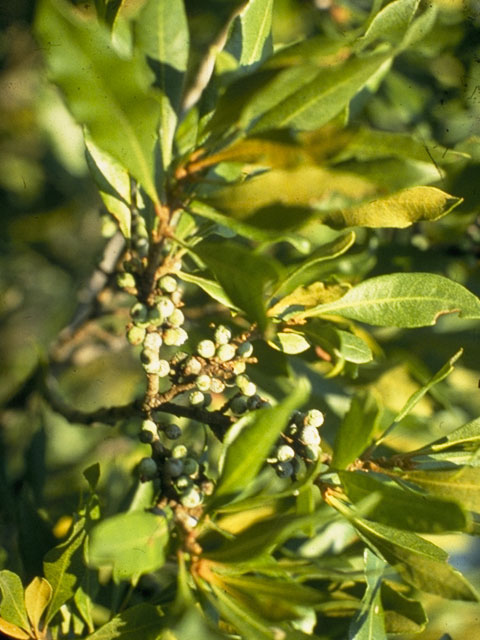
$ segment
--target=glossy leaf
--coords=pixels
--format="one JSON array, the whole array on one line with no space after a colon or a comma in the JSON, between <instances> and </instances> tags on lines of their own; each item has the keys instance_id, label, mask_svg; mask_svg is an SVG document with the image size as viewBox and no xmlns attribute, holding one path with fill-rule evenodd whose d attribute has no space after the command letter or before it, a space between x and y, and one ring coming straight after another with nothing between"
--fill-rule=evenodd
<instances>
[{"instance_id":1,"label":"glossy leaf","mask_svg":"<svg viewBox=\"0 0 480 640\"><path fill-rule=\"evenodd\" d=\"M62 89L70 109L78 122L87 126L90 134L97 145L116 159L136 178L154 201L158 201L154 178L154 149L156 138L152 133L156 128L159 116L159 104L150 89L151 75L143 59L137 55L130 59L124 59L115 53L108 32L95 22L82 20L76 16L69 4L60 0L41 0L37 15L37 33L42 44L51 77Z\"/></svg>"},{"instance_id":2,"label":"glossy leaf","mask_svg":"<svg viewBox=\"0 0 480 640\"><path fill-rule=\"evenodd\" d=\"M257 322L261 330L265 328L266 322L264 292L267 284L277 279L277 265L272 259L253 253L246 248L232 242L213 243L204 241L195 247L194 251L205 263L213 273L230 300L247 314L250 320Z\"/></svg>"},{"instance_id":3,"label":"glossy leaf","mask_svg":"<svg viewBox=\"0 0 480 640\"><path fill-rule=\"evenodd\" d=\"M271 32L273 0L249 0L233 22L230 34L224 49L236 58L241 69L248 69L260 62L273 52Z\"/></svg>"},{"instance_id":4,"label":"glossy leaf","mask_svg":"<svg viewBox=\"0 0 480 640\"><path fill-rule=\"evenodd\" d=\"M339 329L332 325L328 324L317 324L315 320L307 325L304 330L306 334L312 342L324 348L327 352L340 357L345 361L359 364L363 364L369 362L373 359L373 355L369 346L363 339L356 335L347 331Z\"/></svg>"},{"instance_id":5,"label":"glossy leaf","mask_svg":"<svg viewBox=\"0 0 480 640\"><path fill-rule=\"evenodd\" d=\"M367 29L364 36L358 40L360 46L365 46L377 40L387 40L395 44L400 44L406 33L420 4L420 0L395 0L389 3L374 16Z\"/></svg>"},{"instance_id":6,"label":"glossy leaf","mask_svg":"<svg viewBox=\"0 0 480 640\"><path fill-rule=\"evenodd\" d=\"M193 274L185 272L180 272L178 277L186 282L189 282L198 286L214 299L227 307L234 310L238 310L238 307L235 306L219 283L215 281Z\"/></svg>"},{"instance_id":7,"label":"glossy leaf","mask_svg":"<svg viewBox=\"0 0 480 640\"><path fill-rule=\"evenodd\" d=\"M336 437L332 462L334 468L344 469L356 459L369 445L377 427L381 410L375 397L369 392L362 391L353 396L350 407L341 424Z\"/></svg>"},{"instance_id":8,"label":"glossy leaf","mask_svg":"<svg viewBox=\"0 0 480 640\"><path fill-rule=\"evenodd\" d=\"M15 638L19 640L26 640L31 638L31 635L16 625L0 617L0 631L10 637Z\"/></svg>"},{"instance_id":9,"label":"glossy leaf","mask_svg":"<svg viewBox=\"0 0 480 640\"><path fill-rule=\"evenodd\" d=\"M1 595L0 608L0 615L7 621L25 630L29 630L30 626L24 602L24 592L23 585L18 575L8 570L4 570L0 572L0 591Z\"/></svg>"},{"instance_id":10,"label":"glossy leaf","mask_svg":"<svg viewBox=\"0 0 480 640\"><path fill-rule=\"evenodd\" d=\"M231 501L247 488L262 466L278 436L285 427L292 412L305 402L309 389L306 379L299 379L293 392L276 406L259 410L246 416L241 423L241 430L238 423L232 427L233 439L226 437L227 445L223 465L216 489L212 497L211 509L218 507Z\"/></svg>"},{"instance_id":11,"label":"glossy leaf","mask_svg":"<svg viewBox=\"0 0 480 640\"><path fill-rule=\"evenodd\" d=\"M161 91L160 102L161 108L159 128L163 165L164 169L169 167L172 155L172 145L178 118L184 76L187 67L189 47L189 35L186 15L183 0L149 0L144 6L137 19L135 25L137 42L140 50L146 54L150 66L155 74L155 86Z\"/></svg>"},{"instance_id":12,"label":"glossy leaf","mask_svg":"<svg viewBox=\"0 0 480 640\"><path fill-rule=\"evenodd\" d=\"M113 568L113 575L116 580L137 580L140 575L157 569L163 566L169 537L167 525L165 518L148 512L135 511L126 513L120 513L99 523L92 531L90 535L89 554L89 565L96 567L108 566Z\"/></svg>"},{"instance_id":13,"label":"glossy leaf","mask_svg":"<svg viewBox=\"0 0 480 640\"><path fill-rule=\"evenodd\" d=\"M298 318L312 317L324 315L336 315L378 326L389 326L409 328L433 325L441 314L458 313L461 318L480 318L480 301L476 296L461 285L442 276L428 273L399 273L390 275L384 275L368 279L348 291L346 295L336 301L309 309L303 312L291 314Z\"/></svg>"},{"instance_id":14,"label":"glossy leaf","mask_svg":"<svg viewBox=\"0 0 480 640\"><path fill-rule=\"evenodd\" d=\"M434 221L444 216L461 203L462 199L453 197L437 188L420 186L408 189L396 194L365 203L359 206L329 214L323 222L336 227L353 226L360 226L376 228L404 228L423 220Z\"/></svg>"},{"instance_id":15,"label":"glossy leaf","mask_svg":"<svg viewBox=\"0 0 480 640\"><path fill-rule=\"evenodd\" d=\"M36 633L38 633L42 616L52 597L52 588L48 582L43 578L35 577L25 590L25 606L32 626Z\"/></svg>"},{"instance_id":16,"label":"glossy leaf","mask_svg":"<svg viewBox=\"0 0 480 640\"><path fill-rule=\"evenodd\" d=\"M465 531L468 527L468 522L465 513L458 503L401 487L393 483L385 476L373 473L340 471L339 476L348 497L355 503L359 503L373 493L377 493L381 500L372 509L368 515L369 519L402 529L424 533L438 533L446 531Z\"/></svg>"},{"instance_id":17,"label":"glossy leaf","mask_svg":"<svg viewBox=\"0 0 480 640\"><path fill-rule=\"evenodd\" d=\"M363 597L360 609L354 617L351 623L349 633L349 640L386 640L384 615L381 597L381 590L382 576L385 564L382 560L368 549L365 549L364 555L365 565L366 589Z\"/></svg>"},{"instance_id":18,"label":"glossy leaf","mask_svg":"<svg viewBox=\"0 0 480 640\"><path fill-rule=\"evenodd\" d=\"M291 331L289 332L278 332L274 340L269 341L270 346L288 354L298 354L303 352L310 348L310 344L306 339L303 334Z\"/></svg>"},{"instance_id":19,"label":"glossy leaf","mask_svg":"<svg viewBox=\"0 0 480 640\"><path fill-rule=\"evenodd\" d=\"M413 483L432 494L447 499L451 499L458 502L466 508L480 513L480 468L464 466L441 470L414 470L402 472L398 475L404 480Z\"/></svg>"},{"instance_id":20,"label":"glossy leaf","mask_svg":"<svg viewBox=\"0 0 480 640\"><path fill-rule=\"evenodd\" d=\"M52 596L46 614L46 623L50 621L63 604L73 597L85 569L83 557L83 547L86 536L83 520L78 520L67 540L50 550L45 556L43 565L44 569L44 576L51 586L52 590Z\"/></svg>"},{"instance_id":21,"label":"glossy leaf","mask_svg":"<svg viewBox=\"0 0 480 640\"><path fill-rule=\"evenodd\" d=\"M363 58L352 58L348 60L340 67L322 70L313 78L287 97L279 96L278 102L258 119L251 129L252 134L275 128L292 127L301 130L310 130L320 127L330 121L346 107L350 101L385 65L389 65L391 59L389 54L377 54ZM262 98L256 97L257 102ZM268 99L273 100L274 95Z\"/></svg>"},{"instance_id":22,"label":"glossy leaf","mask_svg":"<svg viewBox=\"0 0 480 640\"><path fill-rule=\"evenodd\" d=\"M146 640L156 640L164 625L164 620L163 615L159 607L144 603L130 607L119 614L102 626L94 633L88 636L88 640L135 640L139 638Z\"/></svg>"}]
</instances>

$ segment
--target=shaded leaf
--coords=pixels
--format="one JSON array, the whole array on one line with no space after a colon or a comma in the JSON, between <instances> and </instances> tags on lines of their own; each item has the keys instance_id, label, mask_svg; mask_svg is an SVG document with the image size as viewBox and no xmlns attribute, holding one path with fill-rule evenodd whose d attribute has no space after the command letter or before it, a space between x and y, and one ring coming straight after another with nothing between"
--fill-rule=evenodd
<instances>
[{"instance_id":1,"label":"shaded leaf","mask_svg":"<svg viewBox=\"0 0 480 640\"><path fill-rule=\"evenodd\" d=\"M164 625L164 617L159 607L144 603L129 608L120 613L107 623L102 626L94 633L88 636L88 640L111 640L115 639L124 640L136 640L140 638L147 640L156 640Z\"/></svg>"},{"instance_id":2,"label":"shaded leaf","mask_svg":"<svg viewBox=\"0 0 480 640\"><path fill-rule=\"evenodd\" d=\"M218 610L221 617L229 622L236 629L240 632L242 637L246 640L274 640L274 631L269 629L268 622L262 619L258 614L239 602L238 598L233 598L215 585L211 585L211 588L216 597L215 601L212 598L212 603Z\"/></svg>"},{"instance_id":3,"label":"shaded leaf","mask_svg":"<svg viewBox=\"0 0 480 640\"><path fill-rule=\"evenodd\" d=\"M159 114L159 104L150 90L151 77L144 59L139 54L130 59L121 58L113 49L108 31L96 22L81 20L67 3L57 0L41 0L37 15L37 34L41 42L51 77L62 89L72 113L78 122L87 126L90 134L97 145L116 159L138 180L152 199L159 202L154 179L154 148L156 140L152 132L156 130Z\"/></svg>"},{"instance_id":4,"label":"shaded leaf","mask_svg":"<svg viewBox=\"0 0 480 640\"><path fill-rule=\"evenodd\" d=\"M218 282L189 273L185 272L179 272L178 274L179 278L187 282L197 285L215 300L216 300L227 307L238 311L239 310L230 299L222 287Z\"/></svg>"},{"instance_id":5,"label":"shaded leaf","mask_svg":"<svg viewBox=\"0 0 480 640\"><path fill-rule=\"evenodd\" d=\"M368 549L365 549L364 556L365 566L366 588L359 611L355 614L350 625L349 634L349 640L386 640L384 616L381 595L382 574L385 566L384 562Z\"/></svg>"},{"instance_id":6,"label":"shaded leaf","mask_svg":"<svg viewBox=\"0 0 480 640\"><path fill-rule=\"evenodd\" d=\"M323 219L323 223L336 227L353 226L362 226L376 228L405 228L416 222L424 220L432 221L441 218L461 203L462 199L451 196L437 188L424 186L410 188L395 194L369 202L353 208L335 212L329 214Z\"/></svg>"},{"instance_id":7,"label":"shaded leaf","mask_svg":"<svg viewBox=\"0 0 480 640\"><path fill-rule=\"evenodd\" d=\"M343 420L337 433L333 451L332 466L341 469L345 468L354 461L369 445L377 427L381 414L381 409L374 395L366 391L362 391L353 396L349 409Z\"/></svg>"},{"instance_id":8,"label":"shaded leaf","mask_svg":"<svg viewBox=\"0 0 480 640\"><path fill-rule=\"evenodd\" d=\"M373 354L368 344L358 336L348 331L338 329L334 326L329 324L320 324L315 320L305 325L304 330L305 334L310 338L313 343L318 345L334 355L339 356L346 361L358 364L363 364L369 362L373 359Z\"/></svg>"},{"instance_id":9,"label":"shaded leaf","mask_svg":"<svg viewBox=\"0 0 480 640\"><path fill-rule=\"evenodd\" d=\"M0 611L0 615L8 622L29 631L30 626L24 602L24 592L23 585L18 575L8 570L4 570L0 572L0 590L1 594Z\"/></svg>"},{"instance_id":10,"label":"shaded leaf","mask_svg":"<svg viewBox=\"0 0 480 640\"><path fill-rule=\"evenodd\" d=\"M52 588L46 579L35 577L25 589L25 605L29 619L35 632L38 633L40 623L42 616L52 597Z\"/></svg>"},{"instance_id":11,"label":"shaded leaf","mask_svg":"<svg viewBox=\"0 0 480 640\"><path fill-rule=\"evenodd\" d=\"M383 581L381 587L381 594L385 617L385 625L388 633L418 633L424 629L428 619L420 602L407 597L394 588L388 582Z\"/></svg>"},{"instance_id":12,"label":"shaded leaf","mask_svg":"<svg viewBox=\"0 0 480 640\"><path fill-rule=\"evenodd\" d=\"M437 452L459 449L464 450L476 450L480 445L480 417L473 420L452 431L452 432L427 446L421 450Z\"/></svg>"},{"instance_id":13,"label":"shaded leaf","mask_svg":"<svg viewBox=\"0 0 480 640\"><path fill-rule=\"evenodd\" d=\"M363 37L358 40L358 43L362 48L376 40L387 40L395 44L399 45L403 39L409 27L420 4L420 0L395 0L389 3L378 12L370 23Z\"/></svg>"},{"instance_id":14,"label":"shaded leaf","mask_svg":"<svg viewBox=\"0 0 480 640\"><path fill-rule=\"evenodd\" d=\"M136 580L142 574L158 569L164 564L167 544L169 539L167 524L165 518L148 512L134 511L126 513L120 513L101 522L92 529L89 540L89 565L96 567L108 566L113 568L113 575L116 580Z\"/></svg>"},{"instance_id":15,"label":"shaded leaf","mask_svg":"<svg viewBox=\"0 0 480 640\"><path fill-rule=\"evenodd\" d=\"M249 414L233 426L226 438L226 447L223 464L217 485L209 506L210 510L232 501L240 493L245 490L263 465L280 432L284 429L292 412L304 403L309 391L309 386L306 379L299 379L293 392L276 406L259 410Z\"/></svg>"},{"instance_id":16,"label":"shaded leaf","mask_svg":"<svg viewBox=\"0 0 480 640\"><path fill-rule=\"evenodd\" d=\"M144 6L137 19L135 24L138 47L146 54L150 66L155 74L155 87L159 89L161 93L159 100L161 106L159 128L159 137L162 154L163 167L167 170L171 161L172 144L178 117L184 76L187 67L189 47L189 35L186 15L183 0L149 0Z\"/></svg>"},{"instance_id":17,"label":"shaded leaf","mask_svg":"<svg viewBox=\"0 0 480 640\"><path fill-rule=\"evenodd\" d=\"M336 315L378 326L389 326L409 328L433 325L440 315L447 313L457 313L464 318L480 318L480 302L477 297L461 285L442 276L428 273L399 273L371 278L352 288L339 300L290 315L302 318L326 315Z\"/></svg>"},{"instance_id":18,"label":"shaded leaf","mask_svg":"<svg viewBox=\"0 0 480 640\"><path fill-rule=\"evenodd\" d=\"M234 56L242 69L247 69L267 58L273 51L271 32L273 0L250 0L233 22L230 34L224 49Z\"/></svg>"},{"instance_id":19,"label":"shaded leaf","mask_svg":"<svg viewBox=\"0 0 480 640\"><path fill-rule=\"evenodd\" d=\"M446 531L463 531L467 529L468 523L465 513L458 503L401 487L389 481L388 477L373 473L340 471L339 476L346 493L352 502L359 503L371 494L376 493L380 496L380 500L368 513L368 518L397 528L426 533L438 533Z\"/></svg>"}]
</instances>

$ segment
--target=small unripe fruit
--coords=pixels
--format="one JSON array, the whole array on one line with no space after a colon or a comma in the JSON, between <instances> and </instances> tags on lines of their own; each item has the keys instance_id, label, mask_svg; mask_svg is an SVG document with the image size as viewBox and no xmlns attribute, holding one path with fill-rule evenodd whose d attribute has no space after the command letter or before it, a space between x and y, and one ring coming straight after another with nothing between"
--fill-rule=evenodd
<instances>
[{"instance_id":1,"label":"small unripe fruit","mask_svg":"<svg viewBox=\"0 0 480 640\"><path fill-rule=\"evenodd\" d=\"M141 479L144 481L150 480L154 478L158 475L158 470L156 462L150 457L145 457L140 461L138 469Z\"/></svg>"},{"instance_id":2,"label":"small unripe fruit","mask_svg":"<svg viewBox=\"0 0 480 640\"><path fill-rule=\"evenodd\" d=\"M188 451L186 446L182 444L178 445L177 445L172 449L171 453L171 457L174 459L178 459L183 458L187 455Z\"/></svg>"},{"instance_id":3,"label":"small unripe fruit","mask_svg":"<svg viewBox=\"0 0 480 640\"><path fill-rule=\"evenodd\" d=\"M281 445L276 452L276 456L279 462L286 462L291 460L295 457L295 452L293 448L288 445Z\"/></svg>"},{"instance_id":4,"label":"small unripe fruit","mask_svg":"<svg viewBox=\"0 0 480 640\"><path fill-rule=\"evenodd\" d=\"M156 305L158 310L160 314L163 319L167 319L172 314L175 309L174 305L170 298L166 296L161 296L157 301Z\"/></svg>"},{"instance_id":5,"label":"small unripe fruit","mask_svg":"<svg viewBox=\"0 0 480 640\"><path fill-rule=\"evenodd\" d=\"M252 382L250 380L247 375L239 375L236 379L236 383L242 394L248 397L251 397L255 395L257 390L256 385Z\"/></svg>"},{"instance_id":6,"label":"small unripe fruit","mask_svg":"<svg viewBox=\"0 0 480 640\"><path fill-rule=\"evenodd\" d=\"M237 351L237 355L240 357L246 358L250 357L253 353L253 345L248 341L246 341L238 346Z\"/></svg>"},{"instance_id":7,"label":"small unripe fruit","mask_svg":"<svg viewBox=\"0 0 480 640\"><path fill-rule=\"evenodd\" d=\"M193 482L191 478L190 478L185 475L180 475L177 479L175 483L176 489L182 492L192 487L193 486Z\"/></svg>"},{"instance_id":8,"label":"small unripe fruit","mask_svg":"<svg viewBox=\"0 0 480 640\"><path fill-rule=\"evenodd\" d=\"M275 465L275 470L277 475L281 478L287 478L292 476L293 474L293 467L291 463L287 461L285 462L280 462Z\"/></svg>"},{"instance_id":9,"label":"small unripe fruit","mask_svg":"<svg viewBox=\"0 0 480 640\"><path fill-rule=\"evenodd\" d=\"M168 458L165 463L165 469L168 475L170 475L173 479L181 475L183 471L183 463L180 459L174 458Z\"/></svg>"},{"instance_id":10,"label":"small unripe fruit","mask_svg":"<svg viewBox=\"0 0 480 640\"><path fill-rule=\"evenodd\" d=\"M194 488L192 488L182 495L181 500L182 505L187 508L193 508L198 506L202 503L203 499L201 492Z\"/></svg>"},{"instance_id":11,"label":"small unripe fruit","mask_svg":"<svg viewBox=\"0 0 480 640\"><path fill-rule=\"evenodd\" d=\"M218 347L215 354L220 361L225 362L232 360L235 357L236 349L235 345L229 343L227 344L223 344Z\"/></svg>"},{"instance_id":12,"label":"small unripe fruit","mask_svg":"<svg viewBox=\"0 0 480 640\"><path fill-rule=\"evenodd\" d=\"M162 324L164 319L163 318L158 308L154 308L149 310L147 318L148 322L156 327Z\"/></svg>"},{"instance_id":13,"label":"small unripe fruit","mask_svg":"<svg viewBox=\"0 0 480 640\"><path fill-rule=\"evenodd\" d=\"M212 358L215 354L215 345L213 341L207 339L200 341L197 345L197 353L201 356L205 358Z\"/></svg>"},{"instance_id":14,"label":"small unripe fruit","mask_svg":"<svg viewBox=\"0 0 480 640\"><path fill-rule=\"evenodd\" d=\"M304 448L303 455L306 460L315 461L319 459L320 452L320 448L317 446L305 446Z\"/></svg>"},{"instance_id":15,"label":"small unripe fruit","mask_svg":"<svg viewBox=\"0 0 480 640\"><path fill-rule=\"evenodd\" d=\"M204 391L205 392L209 390L211 385L211 377L205 374L202 374L197 377L195 381L197 387L200 391Z\"/></svg>"},{"instance_id":16,"label":"small unripe fruit","mask_svg":"<svg viewBox=\"0 0 480 640\"><path fill-rule=\"evenodd\" d=\"M184 344L188 339L188 335L186 331L181 328L175 327L167 328L163 333L163 338L165 345L170 346L180 346Z\"/></svg>"},{"instance_id":17,"label":"small unripe fruit","mask_svg":"<svg viewBox=\"0 0 480 640\"><path fill-rule=\"evenodd\" d=\"M131 273L123 272L117 274L116 279L118 287L122 289L134 288L136 285L135 277Z\"/></svg>"},{"instance_id":18,"label":"small unripe fruit","mask_svg":"<svg viewBox=\"0 0 480 640\"><path fill-rule=\"evenodd\" d=\"M243 361L237 361L233 363L232 371L236 374L236 375L244 373L246 369L246 363Z\"/></svg>"},{"instance_id":19,"label":"small unripe fruit","mask_svg":"<svg viewBox=\"0 0 480 640\"><path fill-rule=\"evenodd\" d=\"M162 337L159 333L151 332L146 335L144 341L144 349L153 351L158 353L159 350L163 342Z\"/></svg>"},{"instance_id":20,"label":"small unripe fruit","mask_svg":"<svg viewBox=\"0 0 480 640\"><path fill-rule=\"evenodd\" d=\"M169 424L165 426L164 431L166 437L171 440L175 440L181 437L182 433L181 429L178 425L174 424Z\"/></svg>"},{"instance_id":21,"label":"small unripe fruit","mask_svg":"<svg viewBox=\"0 0 480 640\"><path fill-rule=\"evenodd\" d=\"M236 415L241 415L247 411L248 409L247 399L243 396L237 396L231 401L230 406L231 411Z\"/></svg>"},{"instance_id":22,"label":"small unripe fruit","mask_svg":"<svg viewBox=\"0 0 480 640\"><path fill-rule=\"evenodd\" d=\"M136 322L144 322L147 320L148 312L148 308L143 303L137 302L131 307L130 312L132 319Z\"/></svg>"},{"instance_id":23,"label":"small unripe fruit","mask_svg":"<svg viewBox=\"0 0 480 640\"><path fill-rule=\"evenodd\" d=\"M304 444L308 446L312 446L314 447L319 445L321 441L321 438L316 428L311 426L307 426L302 429L301 434L301 439Z\"/></svg>"},{"instance_id":24,"label":"small unripe fruit","mask_svg":"<svg viewBox=\"0 0 480 640\"><path fill-rule=\"evenodd\" d=\"M172 313L168 318L168 320L169 324L175 327L179 327L183 325L185 320L185 318L183 312L179 309L175 309Z\"/></svg>"},{"instance_id":25,"label":"small unripe fruit","mask_svg":"<svg viewBox=\"0 0 480 640\"><path fill-rule=\"evenodd\" d=\"M177 281L173 276L169 275L165 275L160 279L159 284L161 289L167 293L173 293L177 288Z\"/></svg>"},{"instance_id":26,"label":"small unripe fruit","mask_svg":"<svg viewBox=\"0 0 480 640\"><path fill-rule=\"evenodd\" d=\"M216 393L222 393L225 389L225 383L221 380L217 378L213 378L211 379L210 388L211 392Z\"/></svg>"},{"instance_id":27,"label":"small unripe fruit","mask_svg":"<svg viewBox=\"0 0 480 640\"><path fill-rule=\"evenodd\" d=\"M216 329L214 335L214 340L217 345L223 345L229 343L232 336L230 329L223 325L219 325Z\"/></svg>"},{"instance_id":28,"label":"small unripe fruit","mask_svg":"<svg viewBox=\"0 0 480 640\"><path fill-rule=\"evenodd\" d=\"M184 469L184 473L189 476L193 476L197 474L198 474L199 468L199 464L194 458L188 457L183 461Z\"/></svg>"},{"instance_id":29,"label":"small unripe fruit","mask_svg":"<svg viewBox=\"0 0 480 640\"><path fill-rule=\"evenodd\" d=\"M164 378L162 377L167 377L170 373L170 364L167 360L163 359L162 359L158 361L157 370L158 368L157 373L159 377Z\"/></svg>"},{"instance_id":30,"label":"small unripe fruit","mask_svg":"<svg viewBox=\"0 0 480 640\"><path fill-rule=\"evenodd\" d=\"M192 391L189 395L189 401L190 405L195 406L203 406L205 398L204 394L200 391Z\"/></svg>"},{"instance_id":31,"label":"small unripe fruit","mask_svg":"<svg viewBox=\"0 0 480 640\"><path fill-rule=\"evenodd\" d=\"M318 428L322 426L324 422L324 414L320 411L316 409L310 409L306 414L304 420L304 425L313 427Z\"/></svg>"},{"instance_id":32,"label":"small unripe fruit","mask_svg":"<svg viewBox=\"0 0 480 640\"><path fill-rule=\"evenodd\" d=\"M158 438L158 431L156 423L153 420L147 419L142 421L141 428L141 434L144 434L144 437L147 438L149 433L150 440L149 438L148 442L152 442Z\"/></svg>"},{"instance_id":33,"label":"small unripe fruit","mask_svg":"<svg viewBox=\"0 0 480 640\"><path fill-rule=\"evenodd\" d=\"M190 357L186 362L184 371L185 375L196 375L200 373L202 369L202 365L200 361L194 357Z\"/></svg>"},{"instance_id":34,"label":"small unripe fruit","mask_svg":"<svg viewBox=\"0 0 480 640\"><path fill-rule=\"evenodd\" d=\"M133 326L128 330L127 335L128 342L132 345L135 346L142 344L145 338L146 332L145 328L136 326Z\"/></svg>"}]
</instances>

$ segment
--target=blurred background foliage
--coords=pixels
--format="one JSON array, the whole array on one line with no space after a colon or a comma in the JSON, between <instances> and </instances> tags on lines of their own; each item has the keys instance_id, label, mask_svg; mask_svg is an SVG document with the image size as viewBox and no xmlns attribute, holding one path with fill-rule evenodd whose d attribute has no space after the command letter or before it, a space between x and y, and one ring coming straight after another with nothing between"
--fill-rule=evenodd
<instances>
[{"instance_id":1,"label":"blurred background foliage","mask_svg":"<svg viewBox=\"0 0 480 640\"><path fill-rule=\"evenodd\" d=\"M87 172L81 133L64 107L58 92L48 84L42 64L42 51L31 34L35 6L31 0L16 0L0 9L0 204L2 225L0 264L0 398L2 405L0 436L0 568L17 553L29 573L35 574L45 550L65 532L82 488L82 469L101 459L103 471L101 488L105 515L119 510L132 489L131 471L146 451L136 438L137 424L90 428L71 425L49 408L35 390L38 369L61 330L71 318L106 240L101 236L101 203ZM359 230L360 243L339 262L341 272L359 277L402 271L428 271L448 276L480 295L479 261L480 245L480 4L477 0L433 0L442 8L434 30L412 50L399 57L377 93L365 104L361 97L352 104L352 120L386 131L404 132L469 154L471 158L449 165L434 184L465 200L454 212L434 224L423 223L406 230ZM399 409L408 396L462 346L465 353L453 373L424 398L387 443L400 451L420 445L480 415L480 331L477 324L443 317L434 328L412 330L376 329L376 360L353 374L325 380L322 365L312 353L303 363L314 384L315 404L327 410L327 438L332 438L352 389L368 385L382 398L388 415ZM56 343L53 356L61 390L74 406L85 409L124 403L136 396L142 379L140 367L123 335L125 320L121 313L110 313L106 296L103 316L68 348ZM362 24L380 3L373 0L275 0L274 38L277 46L321 33L340 40L343 33ZM238 3L227 0L187 0L194 63L198 63ZM447 631L455 638L471 637L474 629L480 630L478 605L444 603L432 597L429 609L436 622L420 638L432 639ZM453 563L466 570L475 585L480 588L480 553L466 537L435 540L455 552ZM270 374L284 367L280 356L269 364ZM267 388L267 375L258 372L259 380ZM21 531L18 538L12 535L14 521Z\"/></svg>"}]
</instances>

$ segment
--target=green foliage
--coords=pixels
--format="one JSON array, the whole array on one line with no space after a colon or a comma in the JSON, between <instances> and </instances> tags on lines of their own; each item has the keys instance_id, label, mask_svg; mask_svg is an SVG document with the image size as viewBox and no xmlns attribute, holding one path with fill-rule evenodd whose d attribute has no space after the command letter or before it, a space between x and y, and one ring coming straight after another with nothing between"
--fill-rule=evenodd
<instances>
[{"instance_id":1,"label":"green foliage","mask_svg":"<svg viewBox=\"0 0 480 640\"><path fill-rule=\"evenodd\" d=\"M173 0L69 2L65 0L40 0L33 29L49 77L62 95L40 120L41 136L57 141L45 150L47 173L52 155L65 173L78 165L91 176L50 177L55 187L20 217L13 203L6 225L5 295L0 313L6 327L5 348L16 382L5 390L5 429L0 432L0 494L9 516L0 529L0 633L13 638L163 639L378 640L425 631L432 606L425 593L478 605L478 570L459 571L450 563L445 534L474 539L479 534L480 406L476 391L478 376L478 196L470 186L478 171L478 106L474 99L476 19L469 23L459 8L408 0L311 4L253 0L235 4ZM101 196L103 249L92 216L93 184ZM64 161L73 151L73 131L84 138L86 162ZM56 298L74 317L63 331L54 323ZM64 228L75 202L81 202L80 227ZM16 337L20 332L39 344L29 351ZM27 268L13 258L12 247L20 247ZM72 291L85 282L76 312ZM11 179L12 204L22 193ZM31 165L20 166L20 175L36 175ZM34 292L24 283L37 273ZM32 545L33 531L41 533L41 544ZM22 299L32 306L17 314Z\"/></svg>"}]
</instances>

